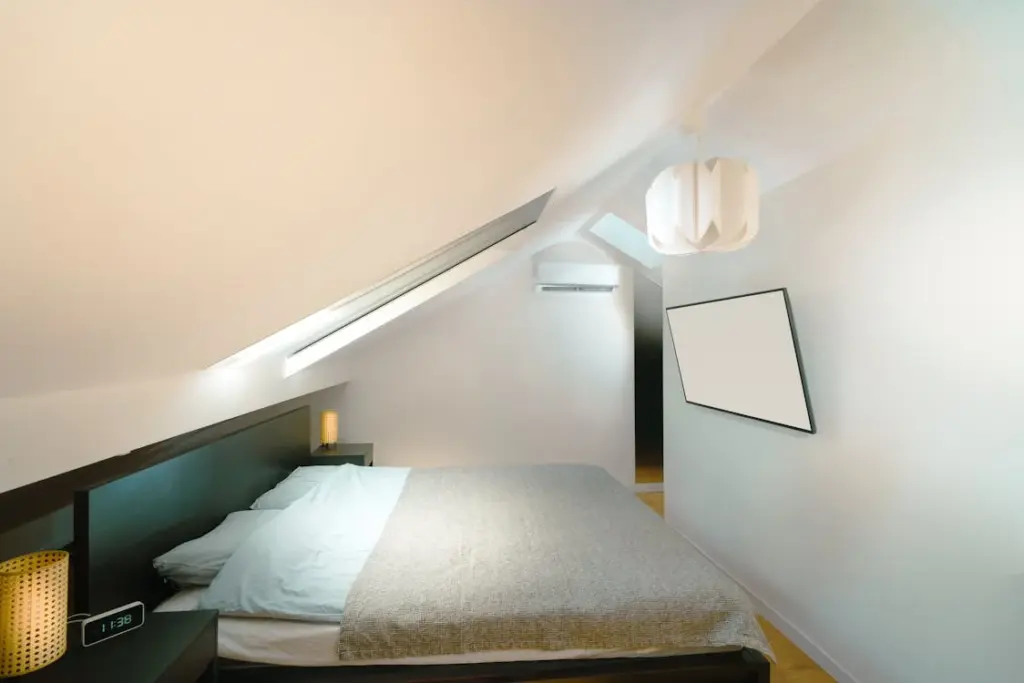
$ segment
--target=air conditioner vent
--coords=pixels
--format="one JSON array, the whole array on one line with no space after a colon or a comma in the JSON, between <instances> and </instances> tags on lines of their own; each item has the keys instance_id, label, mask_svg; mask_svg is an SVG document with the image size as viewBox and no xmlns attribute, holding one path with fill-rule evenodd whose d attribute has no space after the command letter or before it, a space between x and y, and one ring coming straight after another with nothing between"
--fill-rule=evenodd
<instances>
[{"instance_id":1,"label":"air conditioner vent","mask_svg":"<svg viewBox=\"0 0 1024 683\"><path fill-rule=\"evenodd\" d=\"M543 262L538 264L535 283L537 291L546 292L607 293L615 290L620 285L618 265L604 264L561 262Z\"/></svg>"},{"instance_id":2,"label":"air conditioner vent","mask_svg":"<svg viewBox=\"0 0 1024 683\"><path fill-rule=\"evenodd\" d=\"M609 293L615 290L615 285L593 285L571 284L542 284L537 286L537 291L544 292L564 292L587 293Z\"/></svg>"}]
</instances>

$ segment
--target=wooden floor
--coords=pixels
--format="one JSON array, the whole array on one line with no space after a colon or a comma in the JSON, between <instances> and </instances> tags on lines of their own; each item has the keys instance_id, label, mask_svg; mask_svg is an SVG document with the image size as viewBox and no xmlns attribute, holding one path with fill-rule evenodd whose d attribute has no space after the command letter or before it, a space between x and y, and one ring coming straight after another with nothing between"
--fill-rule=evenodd
<instances>
[{"instance_id":1,"label":"wooden floor","mask_svg":"<svg viewBox=\"0 0 1024 683\"><path fill-rule=\"evenodd\" d=\"M664 492L657 492L655 493L638 493L637 495L641 500L655 511L661 516L664 517Z\"/></svg>"},{"instance_id":2,"label":"wooden floor","mask_svg":"<svg viewBox=\"0 0 1024 683\"><path fill-rule=\"evenodd\" d=\"M635 479L636 483L644 484L653 483L660 483L664 482L663 469L660 464L645 464L637 462L636 467L636 472Z\"/></svg>"},{"instance_id":3,"label":"wooden floor","mask_svg":"<svg viewBox=\"0 0 1024 683\"><path fill-rule=\"evenodd\" d=\"M821 669L805 654L767 621L760 617L758 618L770 642L778 660L778 664L772 664L771 683L835 683L834 679ZM637 494L640 499L660 515L664 517L664 493L641 493Z\"/></svg>"}]
</instances>

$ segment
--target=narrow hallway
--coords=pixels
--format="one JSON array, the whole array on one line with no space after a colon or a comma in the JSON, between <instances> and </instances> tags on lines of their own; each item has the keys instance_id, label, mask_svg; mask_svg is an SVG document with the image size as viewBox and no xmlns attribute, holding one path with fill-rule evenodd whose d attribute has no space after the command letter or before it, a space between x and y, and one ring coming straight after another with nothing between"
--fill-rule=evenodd
<instances>
[{"instance_id":1,"label":"narrow hallway","mask_svg":"<svg viewBox=\"0 0 1024 683\"><path fill-rule=\"evenodd\" d=\"M637 276L634 283L634 376L635 448L636 484L645 485L641 490L661 490L655 485L663 483L663 463L662 332L663 311L661 286L642 276Z\"/></svg>"}]
</instances>

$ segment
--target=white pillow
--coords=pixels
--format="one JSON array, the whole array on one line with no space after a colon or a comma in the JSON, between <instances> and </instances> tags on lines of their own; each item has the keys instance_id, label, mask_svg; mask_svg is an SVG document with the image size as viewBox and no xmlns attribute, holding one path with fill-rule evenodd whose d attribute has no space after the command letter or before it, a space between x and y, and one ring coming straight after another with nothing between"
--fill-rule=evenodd
<instances>
[{"instance_id":1,"label":"white pillow","mask_svg":"<svg viewBox=\"0 0 1024 683\"><path fill-rule=\"evenodd\" d=\"M281 511L277 510L247 510L229 514L222 523L205 535L182 544L154 559L154 566L159 574L180 586L208 586L236 549L258 528L272 520Z\"/></svg>"},{"instance_id":2,"label":"white pillow","mask_svg":"<svg viewBox=\"0 0 1024 683\"><path fill-rule=\"evenodd\" d=\"M325 478L330 474L338 472L338 466L325 465L300 467L295 470L273 488L257 498L250 507L253 510L282 510L314 488Z\"/></svg>"}]
</instances>

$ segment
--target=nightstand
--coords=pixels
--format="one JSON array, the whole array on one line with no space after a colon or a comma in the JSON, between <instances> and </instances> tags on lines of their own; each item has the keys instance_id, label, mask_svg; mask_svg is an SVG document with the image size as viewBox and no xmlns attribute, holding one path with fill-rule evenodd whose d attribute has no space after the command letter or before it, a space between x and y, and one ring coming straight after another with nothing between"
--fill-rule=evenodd
<instances>
[{"instance_id":1,"label":"nightstand","mask_svg":"<svg viewBox=\"0 0 1024 683\"><path fill-rule=\"evenodd\" d=\"M337 465L350 464L366 466L373 466L373 443L339 443L329 448L321 446L310 454L314 465Z\"/></svg>"},{"instance_id":2,"label":"nightstand","mask_svg":"<svg viewBox=\"0 0 1024 683\"><path fill-rule=\"evenodd\" d=\"M60 660L40 670L15 679L21 683L108 683L119 681L134 683L217 683L217 611L212 611L146 613L143 627L85 648L81 644L80 624L69 624L67 652Z\"/></svg>"}]
</instances>

